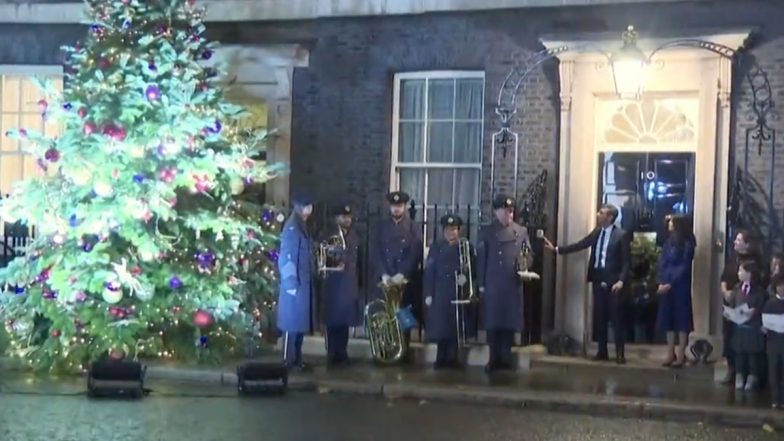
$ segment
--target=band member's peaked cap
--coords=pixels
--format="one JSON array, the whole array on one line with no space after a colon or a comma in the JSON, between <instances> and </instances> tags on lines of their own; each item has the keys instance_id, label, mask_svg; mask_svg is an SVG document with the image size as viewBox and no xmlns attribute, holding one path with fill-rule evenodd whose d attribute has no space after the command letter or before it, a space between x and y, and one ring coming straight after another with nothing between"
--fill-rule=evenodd
<instances>
[{"instance_id":1,"label":"band member's peaked cap","mask_svg":"<svg viewBox=\"0 0 784 441\"><path fill-rule=\"evenodd\" d=\"M516 204L514 198L504 194L497 194L492 203L493 209L506 208L514 208Z\"/></svg>"},{"instance_id":2,"label":"band member's peaked cap","mask_svg":"<svg viewBox=\"0 0 784 441\"><path fill-rule=\"evenodd\" d=\"M440 223L442 227L454 226L455 227L461 227L463 223L462 219L458 216L454 214L446 214L440 218Z\"/></svg>"},{"instance_id":3,"label":"band member's peaked cap","mask_svg":"<svg viewBox=\"0 0 784 441\"><path fill-rule=\"evenodd\" d=\"M353 213L353 209L351 205L347 203L342 203L333 207L333 215L337 216L338 215L352 215Z\"/></svg>"},{"instance_id":4,"label":"band member's peaked cap","mask_svg":"<svg viewBox=\"0 0 784 441\"><path fill-rule=\"evenodd\" d=\"M410 202L410 197L407 193L400 191L396 191L394 192L390 192L387 196L387 201L391 204L404 204Z\"/></svg>"},{"instance_id":5,"label":"band member's peaked cap","mask_svg":"<svg viewBox=\"0 0 784 441\"><path fill-rule=\"evenodd\" d=\"M298 207L304 207L313 204L313 199L306 194L300 193L292 197L292 202L293 206Z\"/></svg>"}]
</instances>

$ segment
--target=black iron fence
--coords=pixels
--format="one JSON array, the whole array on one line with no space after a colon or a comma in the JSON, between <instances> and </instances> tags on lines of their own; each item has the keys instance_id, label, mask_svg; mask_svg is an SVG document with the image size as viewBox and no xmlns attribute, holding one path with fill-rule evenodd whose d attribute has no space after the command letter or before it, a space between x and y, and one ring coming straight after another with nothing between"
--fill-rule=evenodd
<instances>
[{"instance_id":1,"label":"black iron fence","mask_svg":"<svg viewBox=\"0 0 784 441\"><path fill-rule=\"evenodd\" d=\"M23 250L35 235L35 228L31 228L19 222L15 223L4 222L3 225L3 233L2 252L0 255L0 268L4 268L11 261L16 257L23 254Z\"/></svg>"}]
</instances>

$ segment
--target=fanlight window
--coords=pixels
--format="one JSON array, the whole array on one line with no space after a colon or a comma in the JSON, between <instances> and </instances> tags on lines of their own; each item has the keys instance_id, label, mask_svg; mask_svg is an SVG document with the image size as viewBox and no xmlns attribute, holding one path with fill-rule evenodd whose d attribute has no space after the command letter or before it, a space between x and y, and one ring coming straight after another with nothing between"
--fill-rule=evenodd
<instances>
[{"instance_id":1,"label":"fanlight window","mask_svg":"<svg viewBox=\"0 0 784 441\"><path fill-rule=\"evenodd\" d=\"M604 135L605 142L617 144L642 144L685 143L694 141L695 135L695 125L677 104L665 100L643 99L643 100L625 102L617 108L611 118L609 126Z\"/></svg>"}]
</instances>

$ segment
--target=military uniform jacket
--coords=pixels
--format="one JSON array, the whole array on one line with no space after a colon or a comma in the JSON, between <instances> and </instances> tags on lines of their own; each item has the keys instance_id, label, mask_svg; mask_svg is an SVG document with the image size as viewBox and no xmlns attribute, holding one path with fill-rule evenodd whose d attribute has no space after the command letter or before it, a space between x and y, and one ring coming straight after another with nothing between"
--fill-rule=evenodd
<instances>
[{"instance_id":1,"label":"military uniform jacket","mask_svg":"<svg viewBox=\"0 0 784 441\"><path fill-rule=\"evenodd\" d=\"M409 282L406 288L403 300L403 305L419 305L419 295L420 289L418 285L422 261L423 244L422 233L410 218L404 217L401 221L396 223L393 219L389 218L381 222L375 236L373 250L374 284L380 282L383 275L393 276L399 273L406 277ZM378 288L377 293L378 298L384 296Z\"/></svg>"},{"instance_id":2,"label":"military uniform jacket","mask_svg":"<svg viewBox=\"0 0 784 441\"><path fill-rule=\"evenodd\" d=\"M280 330L286 332L308 332L310 327L311 278L312 266L312 242L304 223L298 215L294 214L285 222L281 235L281 243L278 261L280 280L279 298L277 308L277 325Z\"/></svg>"},{"instance_id":3,"label":"military uniform jacket","mask_svg":"<svg viewBox=\"0 0 784 441\"><path fill-rule=\"evenodd\" d=\"M456 272L460 270L460 264L459 247L457 243L451 244L444 240L440 240L433 243L429 251L424 272L424 296L432 299L431 305L427 307L426 318L426 334L429 341L436 341L457 338L456 323L456 306L450 302L456 300ZM476 263L472 262L472 269ZM471 251L473 260L473 248Z\"/></svg>"},{"instance_id":4,"label":"military uniform jacket","mask_svg":"<svg viewBox=\"0 0 784 441\"><path fill-rule=\"evenodd\" d=\"M326 326L330 327L357 326L361 324L359 293L359 236L353 228L344 233L344 239L346 248L340 259L344 266L343 271L333 271L327 272L324 280L321 301L323 308L323 319ZM326 239L330 236L336 234L339 227L335 226L329 231L322 235L322 239Z\"/></svg>"},{"instance_id":5,"label":"military uniform jacket","mask_svg":"<svg viewBox=\"0 0 784 441\"><path fill-rule=\"evenodd\" d=\"M523 313L522 282L517 272L517 260L524 244L530 248L530 241L526 228L513 222L507 227L496 221L491 225L480 232L477 247L477 272L479 287L484 287L484 293L480 295L482 300L483 326L485 330L512 330L521 331L523 327Z\"/></svg>"}]
</instances>

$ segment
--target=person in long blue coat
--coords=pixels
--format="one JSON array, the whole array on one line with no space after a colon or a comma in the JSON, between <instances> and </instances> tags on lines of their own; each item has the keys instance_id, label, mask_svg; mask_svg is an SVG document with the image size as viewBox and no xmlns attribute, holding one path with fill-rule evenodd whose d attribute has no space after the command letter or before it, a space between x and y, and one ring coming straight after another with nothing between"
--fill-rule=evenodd
<instances>
[{"instance_id":1,"label":"person in long blue coat","mask_svg":"<svg viewBox=\"0 0 784 441\"><path fill-rule=\"evenodd\" d=\"M674 215L668 218L668 230L670 235L664 244L659 261L657 276L659 285L657 291L659 298L659 305L657 319L657 327L660 332L666 332L668 351L663 365L675 368L681 368L686 362L685 350L687 346L689 333L693 331L693 320L691 283L692 279L692 267L696 243L691 228L689 219L681 215ZM676 333L678 340L677 352L675 348Z\"/></svg>"},{"instance_id":2,"label":"person in long blue coat","mask_svg":"<svg viewBox=\"0 0 784 441\"><path fill-rule=\"evenodd\" d=\"M405 277L408 281L401 304L401 308L411 307L415 317L420 318L419 310L421 306L421 270L423 254L423 244L422 231L409 216L405 208L411 197L405 192L395 191L387 195L390 216L381 222L374 236L374 242L372 248L372 254L374 273L374 282L376 283L399 274ZM406 330L404 337L408 343L410 340L410 330ZM377 297L382 299L383 295L379 287L376 293Z\"/></svg>"},{"instance_id":3,"label":"person in long blue coat","mask_svg":"<svg viewBox=\"0 0 784 441\"><path fill-rule=\"evenodd\" d=\"M322 240L337 235L343 238L344 247L339 256L334 256L339 265L340 271L326 271L322 292L323 318L326 329L326 341L328 361L331 364L347 364L349 361L347 349L350 327L361 325L361 320L359 296L359 247L360 243L358 234L353 228L353 216L352 207L348 204L341 204L334 209L335 223L327 228L322 234Z\"/></svg>"},{"instance_id":4,"label":"person in long blue coat","mask_svg":"<svg viewBox=\"0 0 784 441\"><path fill-rule=\"evenodd\" d=\"M277 326L283 334L284 341L283 348L283 362L288 367L305 368L302 359L302 346L304 335L310 329L310 309L311 299L312 261L313 251L311 238L308 232L306 223L313 210L312 201L305 197L296 197L293 202L294 208L290 216L285 223L281 232L281 242L278 263L280 279L279 295L277 307Z\"/></svg>"},{"instance_id":5,"label":"person in long blue coat","mask_svg":"<svg viewBox=\"0 0 784 441\"><path fill-rule=\"evenodd\" d=\"M514 334L523 330L523 312L522 281L518 273L518 259L524 247L531 249L529 236L526 228L514 222L515 200L510 197L502 194L493 199L494 220L492 225L480 231L477 247L477 275L483 313L483 326L486 332L491 357L485 368L488 372L498 369L515 369L511 349L514 342ZM532 254L528 255L530 266Z\"/></svg>"},{"instance_id":6,"label":"person in long blue coat","mask_svg":"<svg viewBox=\"0 0 784 441\"><path fill-rule=\"evenodd\" d=\"M458 328L457 306L451 302L456 301L458 274L462 272L459 247L460 231L463 221L458 215L448 214L439 219L443 232L443 238L434 240L429 250L425 266L424 283L425 304L427 308L426 333L428 340L437 344L437 353L434 369L459 366L458 347ZM460 313L461 321L465 319L465 313L466 307L460 306L465 310ZM468 275L464 274L463 282L467 283ZM474 257L468 256L469 260Z\"/></svg>"}]
</instances>

